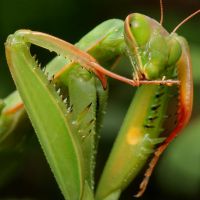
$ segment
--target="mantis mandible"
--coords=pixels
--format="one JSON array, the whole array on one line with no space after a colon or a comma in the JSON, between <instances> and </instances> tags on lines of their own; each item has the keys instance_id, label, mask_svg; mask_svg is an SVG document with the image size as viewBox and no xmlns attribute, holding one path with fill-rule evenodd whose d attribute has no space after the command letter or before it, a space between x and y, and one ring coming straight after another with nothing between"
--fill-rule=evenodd
<instances>
[{"instance_id":1,"label":"mantis mandible","mask_svg":"<svg viewBox=\"0 0 200 200\"><path fill-rule=\"evenodd\" d=\"M170 35L162 26L163 17L162 13L160 23L142 14L135 13L128 15L125 21L114 19L102 23L81 39L75 46L58 38L43 33L26 30L20 30L9 36L6 42L6 56L10 70L22 100L15 93L11 95L12 101L4 101L5 107L2 102L1 116L4 120L1 126L1 136L3 143L9 132L9 136L17 126L13 122L18 116L19 111L24 113L24 105L42 146L48 161L63 194L66 199L94 199L101 200L118 199L123 190L139 172L152 152L154 152L155 145L160 144L155 153L140 188L142 190L135 196L141 196L145 189L153 169L160 155L172 140L187 124L191 114L193 92L190 55L186 40L175 33L182 23L180 23ZM102 175L94 198L94 188L93 177L99 129L105 108L107 92L107 82L106 75L133 86L140 86L131 104ZM42 70L30 53L30 44L37 45L55 52L59 55ZM121 55L127 55L132 63L134 74L133 80L113 73L104 67L110 68ZM168 138L159 137L164 131L164 124L169 120L167 117L171 104L176 106L177 114L175 122L170 133L166 133ZM5 125L7 118L12 119L9 123L10 127ZM187 18L183 22L200 12L199 10ZM177 102L173 100L178 96ZM50 117L47 119L47 112Z\"/></svg>"}]
</instances>

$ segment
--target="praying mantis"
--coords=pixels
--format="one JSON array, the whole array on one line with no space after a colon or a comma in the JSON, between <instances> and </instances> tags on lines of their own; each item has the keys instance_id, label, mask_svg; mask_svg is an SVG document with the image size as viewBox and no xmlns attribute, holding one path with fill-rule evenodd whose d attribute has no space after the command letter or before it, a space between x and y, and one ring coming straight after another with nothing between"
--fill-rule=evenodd
<instances>
[{"instance_id":1,"label":"praying mantis","mask_svg":"<svg viewBox=\"0 0 200 200\"><path fill-rule=\"evenodd\" d=\"M159 145L141 186L141 191L135 196L141 196L145 189L153 169L160 155L171 141L188 122L192 108L192 96L193 96L190 55L186 40L175 33L178 27L170 34L162 27L162 17L160 23L142 14L135 13L128 16L125 21L114 19L102 23L81 39L75 46L57 38L43 33L26 30L20 30L9 36L6 42L6 54L8 65L19 92L16 92L1 102L1 128L0 137L2 146L7 146L7 138L12 136L13 131L19 128L17 123L23 123L26 110L38 137L47 159L65 199L92 199L103 200L118 199L121 193L142 168L150 155L154 152L155 145ZM94 196L94 174L95 158L101 122L105 111L108 88L105 76L109 76L125 83L135 86L140 86L135 95L126 116L119 134L116 140ZM113 73L104 67L110 68L120 55L128 55L134 70L134 79L129 79ZM30 53L30 44L38 45L51 51L55 51L58 55L45 68L41 68ZM175 106L176 112L173 117L173 125L170 131L163 135L170 135L166 137L159 137L164 131L164 124L168 122L168 117L171 106ZM189 17L199 13L199 10Z\"/></svg>"}]
</instances>

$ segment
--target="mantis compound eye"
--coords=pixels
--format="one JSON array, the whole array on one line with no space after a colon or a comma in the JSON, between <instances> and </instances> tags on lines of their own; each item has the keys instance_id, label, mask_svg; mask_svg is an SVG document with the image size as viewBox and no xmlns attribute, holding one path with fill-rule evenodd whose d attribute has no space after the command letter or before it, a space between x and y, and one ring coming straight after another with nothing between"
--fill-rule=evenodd
<instances>
[{"instance_id":1,"label":"mantis compound eye","mask_svg":"<svg viewBox=\"0 0 200 200\"><path fill-rule=\"evenodd\" d=\"M131 16L130 21L129 23L131 32L133 36L134 37L137 44L137 46L141 46L145 45L148 41L150 37L151 33L151 29L150 24L148 19L143 15L136 13Z\"/></svg>"}]
</instances>

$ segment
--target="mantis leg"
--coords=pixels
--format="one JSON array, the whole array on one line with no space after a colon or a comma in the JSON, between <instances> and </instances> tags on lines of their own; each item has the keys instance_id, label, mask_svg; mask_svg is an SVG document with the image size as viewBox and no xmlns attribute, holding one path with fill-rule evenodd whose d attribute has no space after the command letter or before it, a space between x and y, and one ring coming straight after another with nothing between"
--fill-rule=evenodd
<instances>
[{"instance_id":1,"label":"mantis leg","mask_svg":"<svg viewBox=\"0 0 200 200\"><path fill-rule=\"evenodd\" d=\"M94 95L98 95L98 102L104 101L97 87L97 93L94 89L95 85L95 80L92 75L87 73L75 63L70 67L70 71L66 79L69 92L70 102L64 100L60 101L60 90L56 92L53 84L53 80L49 78L49 74L45 76L37 66L29 51L29 42L27 42L27 38L22 36L17 34L9 37L6 46L8 62L14 79L21 95L25 103L25 106L35 128L48 160L63 193L66 198L78 199L82 197L86 198L89 195L91 197L92 184L88 177L92 172L94 167L94 163L90 163L94 160L95 149L94 151L94 142L86 145L90 138L94 138L95 134L91 128L88 131L90 135L84 135L84 131L88 129L91 126L95 127L95 120L96 114L95 110L97 101ZM57 53L61 54L62 50L62 41L56 40L59 45L54 47L55 43L50 40L48 44L53 46L51 50L59 51ZM82 104L79 100L80 96L82 96L82 101L90 97L84 110L81 110L80 105ZM52 119L52 123L47 123L46 116L47 107L50 108ZM82 155L89 150L93 150L89 163L87 159L88 155ZM37 110L42 122L41 124L35 112ZM81 65L88 62L88 60L81 60ZM34 91L31 91L31 85L35 85ZM48 135L52 130L56 130L54 134ZM43 98L38 99L38 94L42 94ZM87 126L82 128L83 120ZM91 171L86 165L91 165ZM89 117L90 110L93 118ZM67 155L62 153L68 151ZM74 159L67 159L72 156ZM83 91L87 91L87 95L83 92ZM58 134L61 130L64 130L59 134ZM65 108L67 105L67 111Z\"/></svg>"},{"instance_id":2,"label":"mantis leg","mask_svg":"<svg viewBox=\"0 0 200 200\"><path fill-rule=\"evenodd\" d=\"M154 156L150 162L149 167L145 173L145 177L140 185L140 191L134 196L139 197L144 193L144 192L146 188L149 181L151 175L158 161L160 156L170 143L183 129L188 123L189 120L192 112L193 100L193 88L192 71L191 56L190 58L189 48L186 41L182 38L178 36L178 40L180 41L183 51L181 58L177 64L178 68L178 78L181 82L180 86L179 87L179 104L178 108L177 124L173 131L172 131L163 143L156 150L154 154Z\"/></svg>"}]
</instances>

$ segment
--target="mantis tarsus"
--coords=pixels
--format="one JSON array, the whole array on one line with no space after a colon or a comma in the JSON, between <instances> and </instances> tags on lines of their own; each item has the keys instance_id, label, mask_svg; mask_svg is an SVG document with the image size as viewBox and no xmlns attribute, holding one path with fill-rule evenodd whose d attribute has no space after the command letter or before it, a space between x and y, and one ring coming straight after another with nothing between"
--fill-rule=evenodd
<instances>
[{"instance_id":1,"label":"mantis tarsus","mask_svg":"<svg viewBox=\"0 0 200 200\"><path fill-rule=\"evenodd\" d=\"M192 108L192 84L190 56L186 40L175 33L178 27L170 35L162 26L162 16L160 23L142 14L135 13L128 16L125 21L114 19L102 23L81 39L75 46L47 34L26 30L20 30L8 37L6 44L6 54L9 67L15 83L25 105L26 110L36 131L48 161L63 194L66 199L91 199L104 200L118 199L122 191L138 173L154 150L155 145L164 142L158 148L142 183L140 192L136 195L140 197L145 189L153 169L160 155L170 142L188 122ZM114 145L100 180L95 197L93 190L94 186L93 179L96 149L99 129L105 108L107 92L107 82L105 75L112 77L131 85L139 87L126 116L119 134ZM13 94L13 99L4 106L2 101L1 117L4 121L1 125L0 138L4 143L7 133L11 134L16 127L14 122L20 112L24 112L23 102ZM118 57L125 54L128 56L133 66L134 72L133 80L120 76L109 71L104 67L110 67L114 64ZM55 52L59 55L42 70L30 53L30 44L34 44ZM166 119L172 103L177 109L176 123L172 127L171 133L168 138L159 137L163 131L164 125L170 119ZM178 102L171 102L171 96L179 96ZM9 122L10 127L5 126L7 118L12 118ZM87 70L94 72L98 79ZM188 18L200 12L199 10Z\"/></svg>"}]
</instances>

